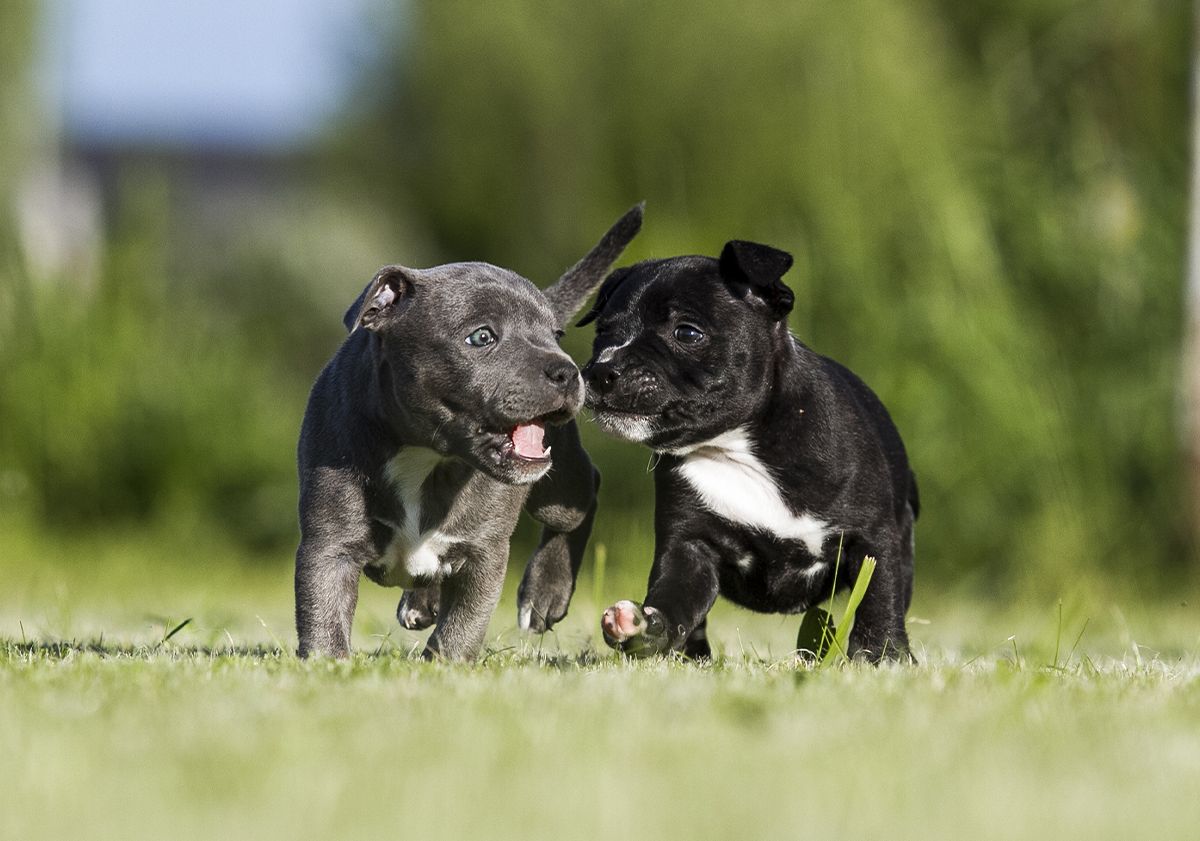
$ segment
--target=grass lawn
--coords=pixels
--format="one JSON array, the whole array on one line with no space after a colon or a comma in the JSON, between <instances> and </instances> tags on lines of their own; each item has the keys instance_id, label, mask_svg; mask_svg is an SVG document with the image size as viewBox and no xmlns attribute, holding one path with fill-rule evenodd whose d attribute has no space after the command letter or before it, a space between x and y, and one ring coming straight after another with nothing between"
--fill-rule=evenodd
<instances>
[{"instance_id":1,"label":"grass lawn","mask_svg":"<svg viewBox=\"0 0 1200 841\"><path fill-rule=\"evenodd\" d=\"M1182 596L1168 603L1068 597L1060 621L1057 601L1013 606L918 592L912 627L920 667L808 669L787 656L797 618L756 616L722 605L709 626L723 657L706 667L668 660L627 663L596 647L597 601L641 593L636 585L594 586L586 574L567 623L540 641L516 634L514 597L507 595L493 625L488 657L475 667L426 664L411 658L423 636L400 632L391 616L396 594L364 582L356 630L357 655L349 662L299 662L292 656L290 571L282 567L207 566L154 556L152 539L92 547L87 557L5 536L0 556L0 839L363 838L771 838L800 837L960 839L1192 838L1200 825L1200 623ZM184 619L192 622L163 640Z\"/></svg>"}]
</instances>

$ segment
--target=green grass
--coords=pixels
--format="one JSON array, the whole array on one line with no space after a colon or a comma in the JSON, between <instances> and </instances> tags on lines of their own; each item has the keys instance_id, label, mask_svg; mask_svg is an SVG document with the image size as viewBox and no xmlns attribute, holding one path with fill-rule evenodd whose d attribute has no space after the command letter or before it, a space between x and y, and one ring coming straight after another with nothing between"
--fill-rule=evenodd
<instances>
[{"instance_id":1,"label":"green grass","mask_svg":"<svg viewBox=\"0 0 1200 841\"><path fill-rule=\"evenodd\" d=\"M292 654L290 578L287 568L196 563L196 556L153 558L150 538L97 544L86 558L6 535L0 551L0 839L351 838L783 838L1184 838L1200 824L1200 624L1188 604L1068 598L1060 616L1058 604L999 605L918 590L911 628L920 667L806 667L789 656L798 618L758 616L721 605L709 626L721 658L707 667L671 660L623 663L598 646L596 599L642 595L634 582L582 580L575 606L561 629L539 640L518 635L511 592L500 606L483 663L472 666L426 664L411 658L424 636L399 631L391 617L396 593L363 583L352 661L300 663Z\"/></svg>"}]
</instances>

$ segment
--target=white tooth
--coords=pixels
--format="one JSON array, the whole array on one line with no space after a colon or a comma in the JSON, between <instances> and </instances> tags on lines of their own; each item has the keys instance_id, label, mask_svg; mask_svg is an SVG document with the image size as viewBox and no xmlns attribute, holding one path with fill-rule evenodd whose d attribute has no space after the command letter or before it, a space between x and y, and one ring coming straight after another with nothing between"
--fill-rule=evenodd
<instances>
[{"instance_id":1,"label":"white tooth","mask_svg":"<svg viewBox=\"0 0 1200 841\"><path fill-rule=\"evenodd\" d=\"M544 453L543 457L549 457L551 454L552 447L546 447L544 451Z\"/></svg>"}]
</instances>

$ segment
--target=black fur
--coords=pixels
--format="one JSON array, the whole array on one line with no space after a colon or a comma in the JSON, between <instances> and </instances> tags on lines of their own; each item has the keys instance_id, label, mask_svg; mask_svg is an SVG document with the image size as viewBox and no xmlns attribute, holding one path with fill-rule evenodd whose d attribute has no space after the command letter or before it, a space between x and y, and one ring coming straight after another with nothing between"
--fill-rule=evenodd
<instances>
[{"instance_id":1,"label":"black fur","mask_svg":"<svg viewBox=\"0 0 1200 841\"><path fill-rule=\"evenodd\" d=\"M644 262L616 272L603 284L596 307L587 316L597 327L592 360L582 369L596 423L611 433L642 443L662 454L656 470L655 554L644 608L636 606L641 632L628 638L611 634L614 606L603 621L610 645L644 654L679 648L696 657L708 654L704 619L719 594L758 612L798 613L830 595L836 565L838 590L852 585L867 555L879 562L849 638L853 653L869 659L910 657L904 618L911 599L913 573L912 528L919 509L916 486L902 440L881 401L857 376L835 361L815 353L789 333L786 318L794 299L781 278L792 262L786 252L753 243L730 242L719 259L691 256ZM815 553L798 534L730 514L719 491L710 499L684 474L708 465L745 464L748 457L727 447L728 441L745 442L757 468L746 475L751 489L774 486L790 518L812 517L828 525ZM786 524L810 522L783 517Z\"/></svg>"}]
</instances>

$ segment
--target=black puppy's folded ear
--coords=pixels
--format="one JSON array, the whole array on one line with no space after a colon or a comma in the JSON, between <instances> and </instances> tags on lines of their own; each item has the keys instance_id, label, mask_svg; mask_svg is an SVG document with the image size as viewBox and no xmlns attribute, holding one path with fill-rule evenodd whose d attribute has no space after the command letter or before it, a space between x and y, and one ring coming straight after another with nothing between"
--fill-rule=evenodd
<instances>
[{"instance_id":1,"label":"black puppy's folded ear","mask_svg":"<svg viewBox=\"0 0 1200 841\"><path fill-rule=\"evenodd\" d=\"M584 326L595 320L602 312L613 294L620 285L633 272L633 267L624 267L613 272L606 278L600 288L592 308L585 316L578 321L576 326Z\"/></svg>"},{"instance_id":2,"label":"black puppy's folded ear","mask_svg":"<svg viewBox=\"0 0 1200 841\"><path fill-rule=\"evenodd\" d=\"M787 252L757 243L742 241L730 241L724 247L719 259L719 270L721 275L737 295L743 298L748 294L753 294L768 304L777 319L786 317L793 307L794 295L781 279L793 263L793 258Z\"/></svg>"},{"instance_id":3,"label":"black puppy's folded ear","mask_svg":"<svg viewBox=\"0 0 1200 841\"><path fill-rule=\"evenodd\" d=\"M350 334L360 327L371 329L383 319L396 314L406 305L412 292L412 281L406 273L406 268L399 266L385 266L379 270L344 315L343 323Z\"/></svg>"}]
</instances>

